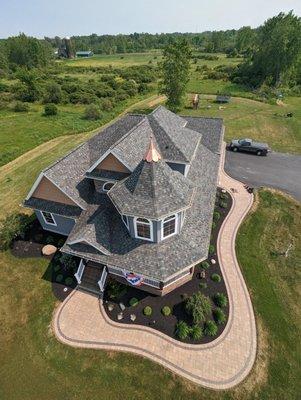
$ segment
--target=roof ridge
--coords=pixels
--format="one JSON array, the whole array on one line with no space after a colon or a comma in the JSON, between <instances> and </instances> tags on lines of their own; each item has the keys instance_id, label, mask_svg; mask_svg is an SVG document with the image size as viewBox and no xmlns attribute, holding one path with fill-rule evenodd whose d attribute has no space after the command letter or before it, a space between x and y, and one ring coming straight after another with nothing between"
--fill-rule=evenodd
<instances>
[{"instance_id":1,"label":"roof ridge","mask_svg":"<svg viewBox=\"0 0 301 400\"><path fill-rule=\"evenodd\" d=\"M113 149L126 138L138 128L142 123L146 121L146 115L144 115L144 118L135 125L127 132L106 151L108 151ZM139 115L137 114L131 114L134 115Z\"/></svg>"}]
</instances>

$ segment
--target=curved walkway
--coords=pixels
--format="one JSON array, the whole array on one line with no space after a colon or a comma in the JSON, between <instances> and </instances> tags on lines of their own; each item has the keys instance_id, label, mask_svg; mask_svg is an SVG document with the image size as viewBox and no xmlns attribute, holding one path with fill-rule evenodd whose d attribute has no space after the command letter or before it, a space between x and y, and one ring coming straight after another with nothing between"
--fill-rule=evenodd
<instances>
[{"instance_id":1,"label":"curved walkway","mask_svg":"<svg viewBox=\"0 0 301 400\"><path fill-rule=\"evenodd\" d=\"M157 362L177 374L203 386L214 389L225 389L233 387L242 381L249 373L254 363L256 355L256 331L255 320L249 294L241 273L235 254L235 239L238 227L253 203L253 196L248 194L241 183L231 178L221 170L219 184L232 193L233 205L221 228L218 240L218 254L223 275L228 290L230 310L228 323L221 336L209 344L193 345L181 343L159 332L147 327L119 324L108 319L102 306L97 298L79 291L75 291L57 308L53 321L53 327L58 340L70 346L100 349L124 351L135 353Z\"/></svg>"}]
</instances>

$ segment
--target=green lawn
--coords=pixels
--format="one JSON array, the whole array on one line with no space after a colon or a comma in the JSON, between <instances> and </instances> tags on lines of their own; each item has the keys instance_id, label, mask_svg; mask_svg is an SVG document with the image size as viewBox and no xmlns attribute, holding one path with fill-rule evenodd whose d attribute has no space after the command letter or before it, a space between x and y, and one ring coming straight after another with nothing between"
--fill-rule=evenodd
<instances>
[{"instance_id":1,"label":"green lawn","mask_svg":"<svg viewBox=\"0 0 301 400\"><path fill-rule=\"evenodd\" d=\"M301 154L301 109L300 98L296 97L288 97L285 101L285 106L279 106L243 98L234 97L229 104L222 106L214 102L216 96L210 96L202 95L199 110L192 110L188 99L187 106L180 112L186 115L212 117L219 117L224 119L225 129L225 139L230 140L236 138L248 137L266 142L271 146L273 150L278 151ZM293 112L293 118L288 118L284 116L289 112Z\"/></svg>"},{"instance_id":2,"label":"green lawn","mask_svg":"<svg viewBox=\"0 0 301 400\"><path fill-rule=\"evenodd\" d=\"M0 110L0 167L28 151L45 142L63 135L71 135L92 130L110 121L124 110L134 104L148 97L151 97L151 93L144 96L136 96L120 103L110 112L103 112L102 120L90 121L83 118L85 106L81 105L58 105L59 113L55 116L51 116L47 117L43 116L43 106L35 104L30 105L30 112L26 113L16 113L12 111Z\"/></svg>"},{"instance_id":3,"label":"green lawn","mask_svg":"<svg viewBox=\"0 0 301 400\"><path fill-rule=\"evenodd\" d=\"M258 209L249 216L239 232L237 244L238 256L251 294L259 328L259 356L255 369L243 384L228 392L216 392L197 387L172 374L146 359L122 353L75 349L60 344L53 336L50 327L53 310L56 304L47 277L47 261L34 259L16 259L8 252L2 253L0 259L1 276L0 287L0 345L0 398L18 400L50 399L54 400L82 398L89 400L102 398L107 399L170 399L211 400L248 399L273 400L278 399L297 400L300 392L300 313L298 291L300 287L300 272L297 265L301 255L300 231L301 227L301 208L295 202L281 195L273 195L268 191L260 191ZM291 241L294 245L287 258L274 253L285 251Z\"/></svg>"}]
</instances>

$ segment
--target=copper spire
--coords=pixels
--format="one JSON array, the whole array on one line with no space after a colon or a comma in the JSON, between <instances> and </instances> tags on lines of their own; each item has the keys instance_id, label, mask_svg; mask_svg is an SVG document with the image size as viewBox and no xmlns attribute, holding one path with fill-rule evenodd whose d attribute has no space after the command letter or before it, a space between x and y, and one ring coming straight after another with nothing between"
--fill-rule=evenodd
<instances>
[{"instance_id":1,"label":"copper spire","mask_svg":"<svg viewBox=\"0 0 301 400\"><path fill-rule=\"evenodd\" d=\"M149 147L143 159L148 162L158 162L160 159L161 161L161 156L154 144L153 138L151 135Z\"/></svg>"}]
</instances>

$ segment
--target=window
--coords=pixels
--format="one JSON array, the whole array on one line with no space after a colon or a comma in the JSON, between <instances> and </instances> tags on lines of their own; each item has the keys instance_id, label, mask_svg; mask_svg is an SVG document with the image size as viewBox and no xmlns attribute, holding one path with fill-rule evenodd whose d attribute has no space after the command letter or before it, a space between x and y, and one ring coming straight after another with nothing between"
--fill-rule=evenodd
<instances>
[{"instance_id":1,"label":"window","mask_svg":"<svg viewBox=\"0 0 301 400\"><path fill-rule=\"evenodd\" d=\"M175 215L170 215L172 216L167 217L163 220L162 239L166 238L175 234L177 229L177 216Z\"/></svg>"},{"instance_id":2,"label":"window","mask_svg":"<svg viewBox=\"0 0 301 400\"><path fill-rule=\"evenodd\" d=\"M114 186L114 182L108 182L104 183L104 184L102 188L103 191L107 192Z\"/></svg>"},{"instance_id":3,"label":"window","mask_svg":"<svg viewBox=\"0 0 301 400\"><path fill-rule=\"evenodd\" d=\"M48 212L43 211L41 212L44 220L46 224L53 225L57 225L53 216L54 215Z\"/></svg>"},{"instance_id":4,"label":"window","mask_svg":"<svg viewBox=\"0 0 301 400\"><path fill-rule=\"evenodd\" d=\"M135 235L137 238L141 238L152 241L153 239L153 235L151 222L147 219L143 218L137 218L135 224Z\"/></svg>"},{"instance_id":5,"label":"window","mask_svg":"<svg viewBox=\"0 0 301 400\"><path fill-rule=\"evenodd\" d=\"M122 219L127 228L129 227L128 218L126 215L122 215Z\"/></svg>"}]
</instances>

